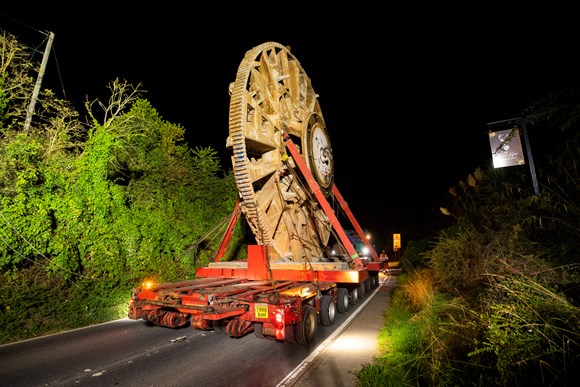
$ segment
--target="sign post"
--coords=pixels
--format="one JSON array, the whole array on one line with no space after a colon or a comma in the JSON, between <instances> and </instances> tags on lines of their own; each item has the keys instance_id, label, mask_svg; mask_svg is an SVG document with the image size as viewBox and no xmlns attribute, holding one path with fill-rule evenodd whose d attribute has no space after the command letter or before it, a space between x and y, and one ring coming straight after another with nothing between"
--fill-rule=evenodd
<instances>
[{"instance_id":1,"label":"sign post","mask_svg":"<svg viewBox=\"0 0 580 387\"><path fill-rule=\"evenodd\" d=\"M393 236L393 246L394 256L394 260L397 260L397 254L399 250L401 247L401 235L398 233L394 233Z\"/></svg>"}]
</instances>

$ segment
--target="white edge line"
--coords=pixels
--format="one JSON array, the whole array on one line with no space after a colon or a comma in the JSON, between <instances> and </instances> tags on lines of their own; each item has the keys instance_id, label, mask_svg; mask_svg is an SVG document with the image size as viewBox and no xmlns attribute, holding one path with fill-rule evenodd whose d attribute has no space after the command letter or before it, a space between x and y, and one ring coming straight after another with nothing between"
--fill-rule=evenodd
<instances>
[{"instance_id":1,"label":"white edge line","mask_svg":"<svg viewBox=\"0 0 580 387\"><path fill-rule=\"evenodd\" d=\"M331 344L335 337L341 334L342 332L359 313L363 310L367 303L371 301L375 296L380 288L381 284L352 315L347 318L340 327L339 327L305 359L281 381L276 387L285 387L289 381L299 376L305 369L309 367L316 357L327 347Z\"/></svg>"}]
</instances>

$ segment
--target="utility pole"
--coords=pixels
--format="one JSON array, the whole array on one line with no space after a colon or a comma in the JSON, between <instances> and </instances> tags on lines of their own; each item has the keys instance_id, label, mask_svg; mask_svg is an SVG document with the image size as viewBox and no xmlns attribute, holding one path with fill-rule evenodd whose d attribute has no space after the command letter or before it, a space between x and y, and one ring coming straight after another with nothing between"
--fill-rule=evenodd
<instances>
[{"instance_id":1,"label":"utility pole","mask_svg":"<svg viewBox=\"0 0 580 387\"><path fill-rule=\"evenodd\" d=\"M31 123L32 117L34 113L36 101L37 100L46 66L54 37L54 33L49 31L49 35L47 45L45 49L39 73L38 74L35 86L28 110L26 120L24 126L24 133L28 132Z\"/></svg>"}]
</instances>

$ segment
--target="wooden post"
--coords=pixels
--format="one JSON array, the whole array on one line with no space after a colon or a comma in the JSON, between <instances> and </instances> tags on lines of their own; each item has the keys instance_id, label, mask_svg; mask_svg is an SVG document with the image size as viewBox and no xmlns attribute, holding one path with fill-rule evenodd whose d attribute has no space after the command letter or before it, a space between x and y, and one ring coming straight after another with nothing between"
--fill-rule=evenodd
<instances>
[{"instance_id":1,"label":"wooden post","mask_svg":"<svg viewBox=\"0 0 580 387\"><path fill-rule=\"evenodd\" d=\"M24 126L24 133L28 132L31 123L32 117L34 113L36 100L37 100L46 66L54 37L54 33L49 31L49 36L47 45L44 52L43 59L41 65L40 70L37 77L36 83L30 103L27 114L26 120Z\"/></svg>"}]
</instances>

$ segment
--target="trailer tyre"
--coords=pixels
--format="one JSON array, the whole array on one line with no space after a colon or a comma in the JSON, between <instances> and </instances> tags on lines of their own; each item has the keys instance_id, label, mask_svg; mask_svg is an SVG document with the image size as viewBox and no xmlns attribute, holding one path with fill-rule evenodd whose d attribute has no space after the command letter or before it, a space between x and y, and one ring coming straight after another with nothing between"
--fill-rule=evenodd
<instances>
[{"instance_id":1,"label":"trailer tyre","mask_svg":"<svg viewBox=\"0 0 580 387\"><path fill-rule=\"evenodd\" d=\"M226 330L227 320L223 319L219 320L213 320L212 325L214 332L218 333L219 334L225 334L226 332Z\"/></svg>"},{"instance_id":2,"label":"trailer tyre","mask_svg":"<svg viewBox=\"0 0 580 387\"><path fill-rule=\"evenodd\" d=\"M296 326L294 325L286 325L285 328L285 341L288 343L295 344L297 343L296 338L295 332Z\"/></svg>"},{"instance_id":3,"label":"trailer tyre","mask_svg":"<svg viewBox=\"0 0 580 387\"><path fill-rule=\"evenodd\" d=\"M370 293L372 289L372 285L371 280L372 282L372 277L368 277L368 278L364 280L365 288L365 294L370 294Z\"/></svg>"},{"instance_id":4,"label":"trailer tyre","mask_svg":"<svg viewBox=\"0 0 580 387\"><path fill-rule=\"evenodd\" d=\"M336 316L336 311L337 309L336 302L331 295L324 295L321 297L320 310L320 319L321 325L326 326L331 326L335 322Z\"/></svg>"},{"instance_id":5,"label":"trailer tyre","mask_svg":"<svg viewBox=\"0 0 580 387\"><path fill-rule=\"evenodd\" d=\"M263 333L263 323L255 322L254 325L254 333L257 338L262 339L266 339L266 338Z\"/></svg>"},{"instance_id":6,"label":"trailer tyre","mask_svg":"<svg viewBox=\"0 0 580 387\"><path fill-rule=\"evenodd\" d=\"M379 286L380 282L378 274L376 275L372 275L371 277L372 281L372 285L373 289Z\"/></svg>"},{"instance_id":7,"label":"trailer tyre","mask_svg":"<svg viewBox=\"0 0 580 387\"><path fill-rule=\"evenodd\" d=\"M337 293L337 309L339 313L344 313L347 311L349 304L349 297L348 290L345 288L338 288Z\"/></svg>"},{"instance_id":8,"label":"trailer tyre","mask_svg":"<svg viewBox=\"0 0 580 387\"><path fill-rule=\"evenodd\" d=\"M350 291L349 300L350 305L356 305L358 301L358 288L359 287L355 288Z\"/></svg>"},{"instance_id":9,"label":"trailer tyre","mask_svg":"<svg viewBox=\"0 0 580 387\"><path fill-rule=\"evenodd\" d=\"M359 284L358 291L358 296L361 300L362 299L365 297L366 291L366 287L365 282L366 284L366 280L364 280Z\"/></svg>"},{"instance_id":10,"label":"trailer tyre","mask_svg":"<svg viewBox=\"0 0 580 387\"><path fill-rule=\"evenodd\" d=\"M295 326L295 339L298 344L307 346L311 344L314 340L316 332L317 324L317 317L315 308L309 305L305 305L303 308L302 317L301 321Z\"/></svg>"}]
</instances>

